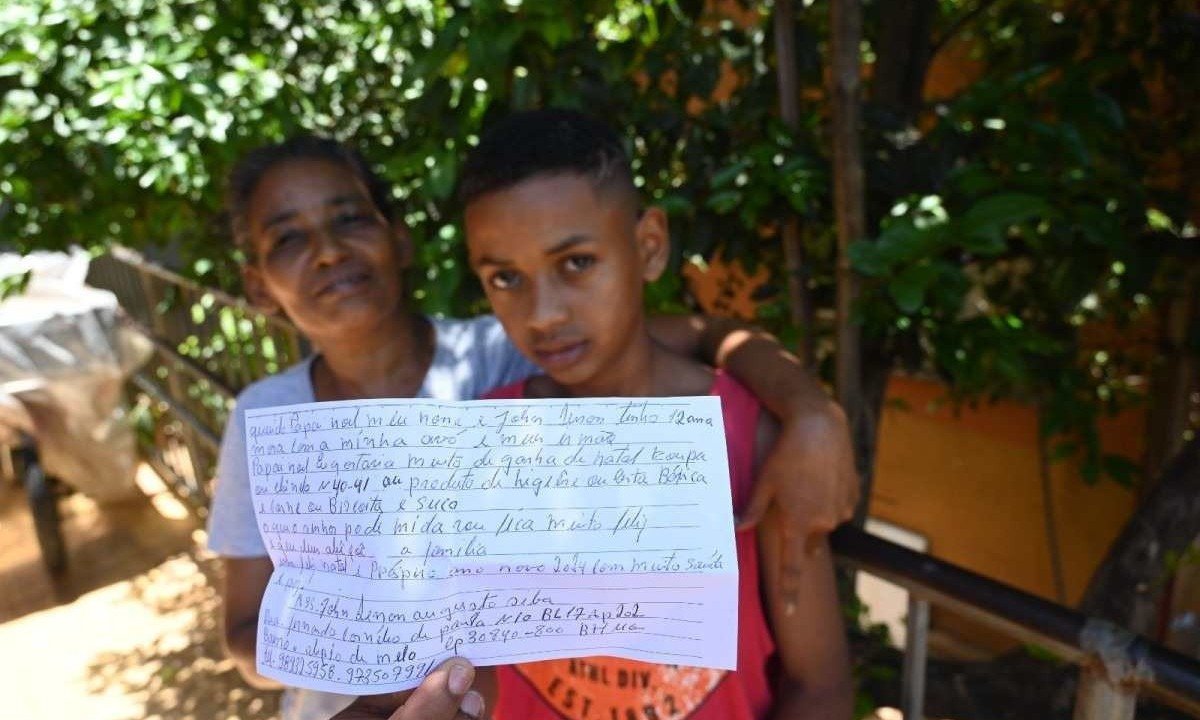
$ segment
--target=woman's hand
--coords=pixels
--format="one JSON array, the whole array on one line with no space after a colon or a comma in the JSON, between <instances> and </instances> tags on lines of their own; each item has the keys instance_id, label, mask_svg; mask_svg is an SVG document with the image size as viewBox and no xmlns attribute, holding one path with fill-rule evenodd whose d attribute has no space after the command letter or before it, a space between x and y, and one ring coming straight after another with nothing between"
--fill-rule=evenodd
<instances>
[{"instance_id":1,"label":"woman's hand","mask_svg":"<svg viewBox=\"0 0 1200 720\"><path fill-rule=\"evenodd\" d=\"M739 529L757 525L771 505L775 505L781 514L780 528L783 539L779 592L790 607L799 595L802 565L805 558L823 548L825 535L853 515L860 491L846 415L834 401L825 399L819 402L802 404L787 415L779 430L777 439L758 472L753 494L739 521Z\"/></svg>"},{"instance_id":2,"label":"woman's hand","mask_svg":"<svg viewBox=\"0 0 1200 720\"><path fill-rule=\"evenodd\" d=\"M443 663L425 678L417 688L407 692L361 697L330 720L479 720L484 717L484 696L472 688L476 674L470 662L462 658L451 658Z\"/></svg>"},{"instance_id":3,"label":"woman's hand","mask_svg":"<svg viewBox=\"0 0 1200 720\"><path fill-rule=\"evenodd\" d=\"M772 335L738 320L706 316L659 316L651 318L648 326L654 339L673 350L725 369L748 388L780 424L779 438L759 469L754 494L743 514L741 528L757 525L770 505L778 504L785 535L783 554L784 573L781 586L786 596L794 600L798 589L800 561L819 546L824 536L853 515L860 493L848 423L844 411L828 396L815 376Z\"/></svg>"}]
</instances>

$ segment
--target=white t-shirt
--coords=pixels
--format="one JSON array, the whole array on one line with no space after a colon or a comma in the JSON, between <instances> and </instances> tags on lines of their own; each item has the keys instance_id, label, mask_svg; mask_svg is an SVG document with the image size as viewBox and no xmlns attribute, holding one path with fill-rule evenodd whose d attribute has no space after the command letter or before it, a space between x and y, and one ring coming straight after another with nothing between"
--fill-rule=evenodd
<instances>
[{"instance_id":1,"label":"white t-shirt","mask_svg":"<svg viewBox=\"0 0 1200 720\"><path fill-rule=\"evenodd\" d=\"M241 392L223 434L216 473L216 483L208 524L208 547L215 552L226 557L262 557L268 554L255 522L245 449L244 410L315 401L311 377L312 356L290 368L250 385ZM443 320L431 318L436 334L435 351L431 366L416 397L450 400L474 399L490 389L522 380L535 372L536 368L522 356L508 340L499 322L491 315L469 320ZM351 703L353 696L290 688L284 691L282 706L282 720L326 720Z\"/></svg>"}]
</instances>

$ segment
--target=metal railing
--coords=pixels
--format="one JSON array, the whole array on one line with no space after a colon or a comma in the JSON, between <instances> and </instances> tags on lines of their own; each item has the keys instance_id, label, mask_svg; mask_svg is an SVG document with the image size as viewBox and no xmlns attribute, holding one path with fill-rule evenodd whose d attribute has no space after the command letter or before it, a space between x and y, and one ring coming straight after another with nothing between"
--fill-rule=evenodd
<instances>
[{"instance_id":1,"label":"metal railing","mask_svg":"<svg viewBox=\"0 0 1200 720\"><path fill-rule=\"evenodd\" d=\"M1081 674L1074 715L1076 720L1131 720L1135 715L1139 692L1180 710L1200 717L1200 663L1104 621L1083 614L928 555L905 548L855 528L842 527L831 536L833 550L844 561L865 572L904 587L910 596L903 676L902 710L906 718L922 718L925 666L930 605L945 608L985 624L1011 638L1045 648L1064 661L1080 666Z\"/></svg>"},{"instance_id":2,"label":"metal railing","mask_svg":"<svg viewBox=\"0 0 1200 720\"><path fill-rule=\"evenodd\" d=\"M240 300L202 286L150 263L131 251L119 249L94 261L88 282L115 292L125 310L155 344L156 358L134 378L133 385L151 414L151 432L144 432L142 447L149 462L201 513L207 505L219 436L236 392L251 381L298 361L306 347L297 330L289 322L260 314ZM1081 675L1075 703L1075 720L1133 720L1140 692L1200 718L1200 663L1112 625L922 553L911 550L848 526L833 533L832 546L841 561L905 588L910 597L902 679L902 711L907 719L923 718L928 630L931 605L946 608L981 622L1013 639L1038 645L1080 668Z\"/></svg>"}]
</instances>

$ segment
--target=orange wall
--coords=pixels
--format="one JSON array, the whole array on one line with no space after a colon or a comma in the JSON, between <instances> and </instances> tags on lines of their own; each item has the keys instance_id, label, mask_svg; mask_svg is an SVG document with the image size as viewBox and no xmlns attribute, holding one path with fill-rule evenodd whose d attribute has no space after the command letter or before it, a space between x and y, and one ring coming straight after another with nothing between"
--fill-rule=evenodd
<instances>
[{"instance_id":1,"label":"orange wall","mask_svg":"<svg viewBox=\"0 0 1200 720\"><path fill-rule=\"evenodd\" d=\"M933 555L1046 598L1056 599L1044 520L1037 437L1037 418L1033 408L1013 402L999 402L956 411L941 403L946 389L937 382L898 375L891 379L880 429L870 514L926 537ZM1052 492L1068 604L1078 603L1090 576L1136 506L1135 493L1107 479L1089 487L1069 462L1051 464ZM766 268L751 276L737 264L712 260L705 269L687 263L683 272L691 293L706 312L752 319L756 311L752 292L766 280ZM1143 453L1145 412L1129 411L1100 425L1104 448L1138 461ZM958 640L991 651L1010 646L1003 638L947 613L934 612L934 627ZM1142 353L1153 348L1154 327L1148 325L1134 334L1127 328L1114 339L1113 329L1100 326L1087 329L1087 339L1108 347L1119 341L1128 351Z\"/></svg>"},{"instance_id":2,"label":"orange wall","mask_svg":"<svg viewBox=\"0 0 1200 720\"><path fill-rule=\"evenodd\" d=\"M1054 599L1054 586L1043 516L1043 506L1037 449L1037 423L1033 408L1006 401L959 412L936 404L945 392L936 382L896 376L891 381L881 425L871 515L926 536L933 555L1046 598ZM1053 504L1057 519L1068 604L1077 603L1091 574L1134 508L1135 493L1108 480L1089 487L1066 462L1051 465ZM1144 416L1131 411L1105 424L1103 434L1107 449L1137 458L1141 452ZM1006 644L960 619L941 612L933 623L940 630L994 650Z\"/></svg>"}]
</instances>

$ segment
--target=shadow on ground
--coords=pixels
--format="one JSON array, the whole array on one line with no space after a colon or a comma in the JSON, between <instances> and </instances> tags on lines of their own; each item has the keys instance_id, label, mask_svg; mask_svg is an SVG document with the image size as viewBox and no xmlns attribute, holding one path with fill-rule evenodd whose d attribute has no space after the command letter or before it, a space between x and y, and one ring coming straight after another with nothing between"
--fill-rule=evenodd
<instances>
[{"instance_id":1,"label":"shadow on ground","mask_svg":"<svg viewBox=\"0 0 1200 720\"><path fill-rule=\"evenodd\" d=\"M0 547L5 548L0 558L0 623L71 602L87 592L125 580L147 571L174 555L187 550L192 544L192 533L199 527L193 517L168 518L156 509L151 498L142 495L126 501L100 506L78 493L60 499L61 529L66 547L67 567L61 574L51 575L44 566L30 513L23 490L15 483L0 480Z\"/></svg>"},{"instance_id":2,"label":"shadow on ground","mask_svg":"<svg viewBox=\"0 0 1200 720\"><path fill-rule=\"evenodd\" d=\"M81 716L91 720L224 720L270 720L278 717L278 694L249 689L224 655L219 638L219 561L198 549L203 537L198 519L187 514L162 486L129 501L101 506L76 493L59 501L68 559L65 572L52 576L44 567L23 491L17 484L0 479L0 643L5 649L0 655L0 717L33 720Z\"/></svg>"},{"instance_id":3,"label":"shadow on ground","mask_svg":"<svg viewBox=\"0 0 1200 720\"><path fill-rule=\"evenodd\" d=\"M225 659L219 640L219 561L212 558L199 558L190 552L136 578L129 587L130 598L167 620L171 630L152 642L129 650L98 655L88 667L89 690L97 694L117 692L130 697L143 706L142 718L152 719L203 720L225 718L274 718L278 716L278 694L253 690L244 684L231 661Z\"/></svg>"}]
</instances>

